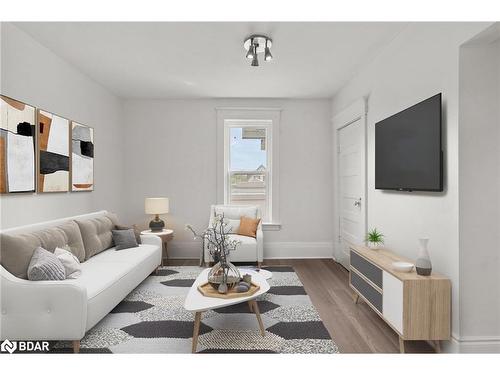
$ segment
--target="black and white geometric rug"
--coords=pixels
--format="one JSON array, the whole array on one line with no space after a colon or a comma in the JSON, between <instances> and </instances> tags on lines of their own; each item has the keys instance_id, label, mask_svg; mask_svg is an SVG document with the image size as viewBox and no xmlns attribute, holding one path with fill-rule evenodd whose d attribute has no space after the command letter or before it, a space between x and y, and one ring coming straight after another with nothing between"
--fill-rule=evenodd
<instances>
[{"instance_id":1,"label":"black and white geometric rug","mask_svg":"<svg viewBox=\"0 0 500 375\"><path fill-rule=\"evenodd\" d=\"M274 275L268 281L271 287L269 292L257 298L266 334L264 338L260 335L256 316L250 312L247 303L226 307L203 313L197 352L206 353L338 353L338 349L325 327L298 277L292 267L267 267ZM202 269L194 266L162 267L157 275L152 275L143 282L118 305L81 340L81 353L191 353L194 314L183 309L183 304L190 287ZM69 351L68 342L60 342L54 347L54 351Z\"/></svg>"}]
</instances>

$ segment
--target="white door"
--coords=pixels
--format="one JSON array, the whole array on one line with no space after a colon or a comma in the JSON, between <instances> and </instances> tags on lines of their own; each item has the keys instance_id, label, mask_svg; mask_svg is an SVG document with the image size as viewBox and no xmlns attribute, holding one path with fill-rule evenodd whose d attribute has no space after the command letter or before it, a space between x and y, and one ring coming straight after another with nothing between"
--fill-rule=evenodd
<instances>
[{"instance_id":1,"label":"white door","mask_svg":"<svg viewBox=\"0 0 500 375\"><path fill-rule=\"evenodd\" d=\"M337 129L337 147L338 157L337 180L339 223L338 234L339 232L337 252L336 257L339 262L347 268L349 267L349 248L348 243L361 244L364 240L366 229L366 210L365 143L365 134L364 115L358 119L341 128Z\"/></svg>"}]
</instances>

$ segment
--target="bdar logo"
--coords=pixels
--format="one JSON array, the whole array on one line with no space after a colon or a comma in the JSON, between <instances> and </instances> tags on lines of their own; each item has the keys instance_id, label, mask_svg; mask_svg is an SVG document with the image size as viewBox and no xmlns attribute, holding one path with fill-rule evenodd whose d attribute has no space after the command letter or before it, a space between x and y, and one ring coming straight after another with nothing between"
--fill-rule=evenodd
<instances>
[{"instance_id":1,"label":"bdar logo","mask_svg":"<svg viewBox=\"0 0 500 375\"><path fill-rule=\"evenodd\" d=\"M8 340L5 340L0 346L0 350L3 352L8 352L12 354L17 348L17 344L16 342L12 342Z\"/></svg>"}]
</instances>

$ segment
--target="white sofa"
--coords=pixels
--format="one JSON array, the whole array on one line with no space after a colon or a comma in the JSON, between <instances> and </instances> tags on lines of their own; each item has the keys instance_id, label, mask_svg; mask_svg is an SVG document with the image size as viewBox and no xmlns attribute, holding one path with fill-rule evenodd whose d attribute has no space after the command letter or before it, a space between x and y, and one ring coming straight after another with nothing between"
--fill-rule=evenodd
<instances>
[{"instance_id":1,"label":"white sofa","mask_svg":"<svg viewBox=\"0 0 500 375\"><path fill-rule=\"evenodd\" d=\"M262 221L259 223L256 234L256 238L235 234L238 232L240 217L244 216L252 218L261 218L261 210L256 206L219 205L212 205L210 209L209 227L211 227L214 219L217 215L224 214L224 218L232 229L229 235L230 239L234 239L241 242L234 251L230 253L229 258L231 262L257 262L259 268L263 260L263 242ZM204 249L204 258L207 263L212 260L209 253L207 244L205 242Z\"/></svg>"},{"instance_id":2,"label":"white sofa","mask_svg":"<svg viewBox=\"0 0 500 375\"><path fill-rule=\"evenodd\" d=\"M152 273L161 263L162 249L161 239L153 235L141 236L142 243L139 247L116 251L114 247L104 251L81 263L82 273L79 278L60 281L31 281L17 278L0 265L0 309L1 313L0 326L0 340L68 340L73 341L75 351L79 350L79 340L83 338L86 332L102 319L140 283ZM106 210L98 212L4 230L0 233L13 234L33 232L62 224L70 220L84 220L106 215Z\"/></svg>"}]
</instances>

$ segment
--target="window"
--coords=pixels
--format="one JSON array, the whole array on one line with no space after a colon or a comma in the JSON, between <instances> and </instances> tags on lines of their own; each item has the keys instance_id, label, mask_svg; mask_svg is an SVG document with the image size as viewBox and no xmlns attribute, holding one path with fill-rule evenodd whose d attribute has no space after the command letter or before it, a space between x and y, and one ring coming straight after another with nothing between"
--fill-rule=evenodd
<instances>
[{"instance_id":1,"label":"window","mask_svg":"<svg viewBox=\"0 0 500 375\"><path fill-rule=\"evenodd\" d=\"M226 120L225 125L226 149L225 156L226 162L225 203L237 205L256 205L260 207L264 223L271 221L272 211L270 194L272 182L269 177L272 171L271 158L272 153L270 140L272 121L248 121Z\"/></svg>"},{"instance_id":2,"label":"window","mask_svg":"<svg viewBox=\"0 0 500 375\"><path fill-rule=\"evenodd\" d=\"M278 230L282 227L279 222L279 200L277 194L279 190L279 137L280 108L217 108L217 204L256 205L261 208L264 230Z\"/></svg>"}]
</instances>

